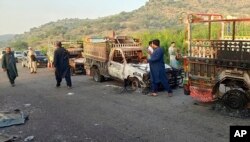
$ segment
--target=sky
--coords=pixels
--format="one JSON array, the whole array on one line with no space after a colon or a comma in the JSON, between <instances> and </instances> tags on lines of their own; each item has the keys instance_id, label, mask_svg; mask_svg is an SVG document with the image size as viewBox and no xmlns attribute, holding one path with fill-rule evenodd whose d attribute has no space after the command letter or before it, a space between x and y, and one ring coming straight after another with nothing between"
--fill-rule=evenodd
<instances>
[{"instance_id":1,"label":"sky","mask_svg":"<svg viewBox=\"0 0 250 142\"><path fill-rule=\"evenodd\" d=\"M0 0L0 35L7 34L21 34L25 32L28 32L30 28L37 27L41 25L52 21L56 21L60 19L69 18L78 18L82 19L87 18L93 19L106 16L117 14L123 11L129 12L138 8L144 5L149 0Z\"/></svg>"}]
</instances>

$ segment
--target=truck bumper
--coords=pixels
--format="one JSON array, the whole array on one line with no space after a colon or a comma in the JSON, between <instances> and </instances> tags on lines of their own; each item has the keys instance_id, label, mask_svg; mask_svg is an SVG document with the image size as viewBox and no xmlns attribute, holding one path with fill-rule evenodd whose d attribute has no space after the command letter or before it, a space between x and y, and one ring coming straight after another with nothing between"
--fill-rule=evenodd
<instances>
[{"instance_id":1,"label":"truck bumper","mask_svg":"<svg viewBox=\"0 0 250 142\"><path fill-rule=\"evenodd\" d=\"M192 98L200 102L213 102L214 100L212 92L212 89L208 89L192 86L189 87L190 91L190 96L191 94Z\"/></svg>"}]
</instances>

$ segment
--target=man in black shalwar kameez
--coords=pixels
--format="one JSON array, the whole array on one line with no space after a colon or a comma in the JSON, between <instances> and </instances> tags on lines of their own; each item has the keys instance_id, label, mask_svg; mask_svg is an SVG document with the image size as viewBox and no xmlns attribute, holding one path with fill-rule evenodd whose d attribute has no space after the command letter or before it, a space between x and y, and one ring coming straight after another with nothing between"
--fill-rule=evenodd
<instances>
[{"instance_id":1,"label":"man in black shalwar kameez","mask_svg":"<svg viewBox=\"0 0 250 142\"><path fill-rule=\"evenodd\" d=\"M67 50L63 48L61 42L57 42L56 45L56 49L54 53L54 63L55 71L55 75L57 82L56 87L60 87L62 79L62 78L66 78L65 79L67 83L68 88L71 88L72 86L70 70L69 59L69 54Z\"/></svg>"},{"instance_id":2,"label":"man in black shalwar kameez","mask_svg":"<svg viewBox=\"0 0 250 142\"><path fill-rule=\"evenodd\" d=\"M13 52L11 52L11 48L9 47L6 48L6 53L3 55L2 60L2 68L4 72L7 72L7 75L10 82L13 88L15 85L15 80L17 76L18 78L18 74L16 64L16 60L14 56Z\"/></svg>"}]
</instances>

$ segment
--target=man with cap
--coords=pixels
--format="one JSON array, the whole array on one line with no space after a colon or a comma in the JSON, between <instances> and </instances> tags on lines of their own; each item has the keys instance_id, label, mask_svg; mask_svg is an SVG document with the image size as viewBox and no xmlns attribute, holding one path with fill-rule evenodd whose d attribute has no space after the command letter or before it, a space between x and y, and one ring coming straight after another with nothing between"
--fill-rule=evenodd
<instances>
[{"instance_id":1,"label":"man with cap","mask_svg":"<svg viewBox=\"0 0 250 142\"><path fill-rule=\"evenodd\" d=\"M31 47L28 47L29 51L28 52L28 56L27 54L29 63L30 70L30 73L37 73L37 64L36 57L35 53Z\"/></svg>"},{"instance_id":2,"label":"man with cap","mask_svg":"<svg viewBox=\"0 0 250 142\"><path fill-rule=\"evenodd\" d=\"M69 54L67 50L63 48L61 42L59 41L57 42L56 43L55 48L56 48L54 52L54 60L55 74L56 80L57 82L56 87L60 87L62 79L63 78L65 78L67 85L69 89L72 87L71 76L70 71L69 58Z\"/></svg>"}]
</instances>

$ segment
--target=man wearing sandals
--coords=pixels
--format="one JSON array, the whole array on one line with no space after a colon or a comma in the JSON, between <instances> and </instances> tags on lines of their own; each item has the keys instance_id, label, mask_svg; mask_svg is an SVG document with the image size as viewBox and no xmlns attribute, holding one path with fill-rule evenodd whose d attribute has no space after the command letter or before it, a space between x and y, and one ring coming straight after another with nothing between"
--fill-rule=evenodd
<instances>
[{"instance_id":1,"label":"man wearing sandals","mask_svg":"<svg viewBox=\"0 0 250 142\"><path fill-rule=\"evenodd\" d=\"M157 96L157 92L159 83L161 83L164 88L168 93L167 95L170 97L172 96L172 91L169 84L168 79L166 75L165 69L164 56L164 51L160 46L160 41L157 39L156 39L152 41L152 47L154 48L154 52L151 55L151 57L148 61L150 65L150 74L152 86L152 92L151 96Z\"/></svg>"}]
</instances>

